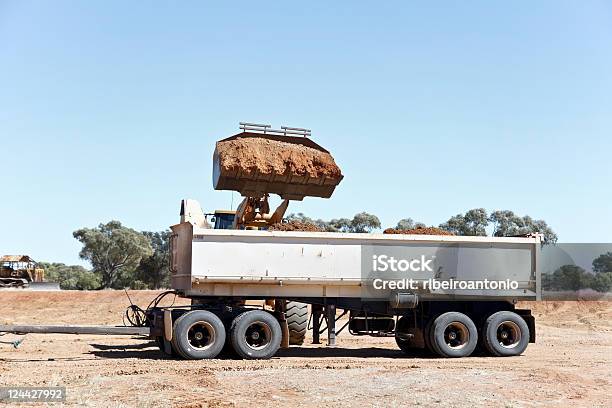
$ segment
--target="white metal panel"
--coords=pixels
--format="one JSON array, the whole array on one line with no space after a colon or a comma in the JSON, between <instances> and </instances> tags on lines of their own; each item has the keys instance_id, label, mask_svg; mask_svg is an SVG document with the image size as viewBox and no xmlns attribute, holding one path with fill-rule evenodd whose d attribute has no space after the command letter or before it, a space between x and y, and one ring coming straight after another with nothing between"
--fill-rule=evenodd
<instances>
[{"instance_id":1,"label":"white metal panel","mask_svg":"<svg viewBox=\"0 0 612 408\"><path fill-rule=\"evenodd\" d=\"M193 241L192 277L197 278L262 278L336 279L350 279L359 280L361 268L361 246L357 244L353 245L330 245L326 243L305 243L298 240L291 242L286 241L276 242L272 241L254 242L233 242L215 241L212 236L210 241Z\"/></svg>"},{"instance_id":2,"label":"white metal panel","mask_svg":"<svg viewBox=\"0 0 612 408\"><path fill-rule=\"evenodd\" d=\"M524 246L506 247L502 250L495 251L494 256L489 255L488 250L481 247L461 247L458 252L457 269L457 276L463 280L477 280L485 278L501 280L506 279L515 280L521 282L528 282L532 274L532 245L526 244Z\"/></svg>"}]
</instances>

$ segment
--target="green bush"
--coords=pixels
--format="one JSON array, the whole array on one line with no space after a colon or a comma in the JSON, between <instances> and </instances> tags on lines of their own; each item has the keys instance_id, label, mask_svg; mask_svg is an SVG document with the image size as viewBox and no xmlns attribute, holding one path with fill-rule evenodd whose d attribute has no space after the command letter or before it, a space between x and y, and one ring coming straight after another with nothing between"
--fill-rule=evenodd
<instances>
[{"instance_id":1,"label":"green bush","mask_svg":"<svg viewBox=\"0 0 612 408\"><path fill-rule=\"evenodd\" d=\"M101 286L101 280L99 276L83 267L79 265L66 265L62 263L47 263L43 262L38 265L45 269L45 280L59 283L61 289L72 290L90 290L99 289Z\"/></svg>"}]
</instances>

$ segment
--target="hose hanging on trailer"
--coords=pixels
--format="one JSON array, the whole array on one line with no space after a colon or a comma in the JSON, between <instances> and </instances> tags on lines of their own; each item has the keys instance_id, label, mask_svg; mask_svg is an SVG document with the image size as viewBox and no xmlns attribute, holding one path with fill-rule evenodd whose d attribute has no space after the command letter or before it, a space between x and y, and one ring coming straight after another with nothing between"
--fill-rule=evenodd
<instances>
[{"instance_id":1,"label":"hose hanging on trailer","mask_svg":"<svg viewBox=\"0 0 612 408\"><path fill-rule=\"evenodd\" d=\"M174 305L177 295L176 291L166 291L159 294L151 301L145 310L134 304L133 303L126 289L125 291L126 295L130 302L130 306L128 306L123 317L123 322L124 326L145 327L149 326L151 323L147 317L151 309L157 307L163 298L170 294L175 294L171 306Z\"/></svg>"}]
</instances>

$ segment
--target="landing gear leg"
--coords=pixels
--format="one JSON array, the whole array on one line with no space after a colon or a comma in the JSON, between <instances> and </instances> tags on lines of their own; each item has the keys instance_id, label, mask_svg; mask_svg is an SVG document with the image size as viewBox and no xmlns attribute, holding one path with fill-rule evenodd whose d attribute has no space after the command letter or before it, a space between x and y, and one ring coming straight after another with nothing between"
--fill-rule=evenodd
<instances>
[{"instance_id":1,"label":"landing gear leg","mask_svg":"<svg viewBox=\"0 0 612 408\"><path fill-rule=\"evenodd\" d=\"M312 328L313 332L312 336L313 336L312 344L321 344L320 339L320 329L321 317L323 314L323 306L312 304L312 318L313 326Z\"/></svg>"},{"instance_id":2,"label":"landing gear leg","mask_svg":"<svg viewBox=\"0 0 612 408\"><path fill-rule=\"evenodd\" d=\"M328 342L327 347L336 347L336 331L335 327L336 315L336 305L328 305L326 306L328 337Z\"/></svg>"}]
</instances>

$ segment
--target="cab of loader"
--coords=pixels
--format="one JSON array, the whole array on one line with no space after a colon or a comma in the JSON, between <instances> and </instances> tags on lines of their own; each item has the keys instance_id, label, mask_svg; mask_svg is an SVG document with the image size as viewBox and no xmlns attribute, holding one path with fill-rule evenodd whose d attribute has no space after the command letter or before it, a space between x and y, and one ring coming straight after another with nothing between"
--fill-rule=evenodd
<instances>
[{"instance_id":1,"label":"cab of loader","mask_svg":"<svg viewBox=\"0 0 612 408\"><path fill-rule=\"evenodd\" d=\"M300 201L306 197L329 198L344 176L328 150L325 149L310 139L311 133L309 129L281 126L281 129L272 129L270 125L240 122L240 132L227 138L217 141L213 157L213 186L215 190L238 191L243 198L236 211L218 210L213 213L204 213L196 200L184 199L181 204L181 222L189 222L201 228L210 228L212 223L215 229L266 229L270 226L281 222L291 199ZM271 209L269 200L270 194L277 194L281 199L281 203L275 209Z\"/></svg>"},{"instance_id":2,"label":"cab of loader","mask_svg":"<svg viewBox=\"0 0 612 408\"><path fill-rule=\"evenodd\" d=\"M229 210L216 210L212 216L210 220L213 224L213 229L233 229L233 226L236 212Z\"/></svg>"}]
</instances>

